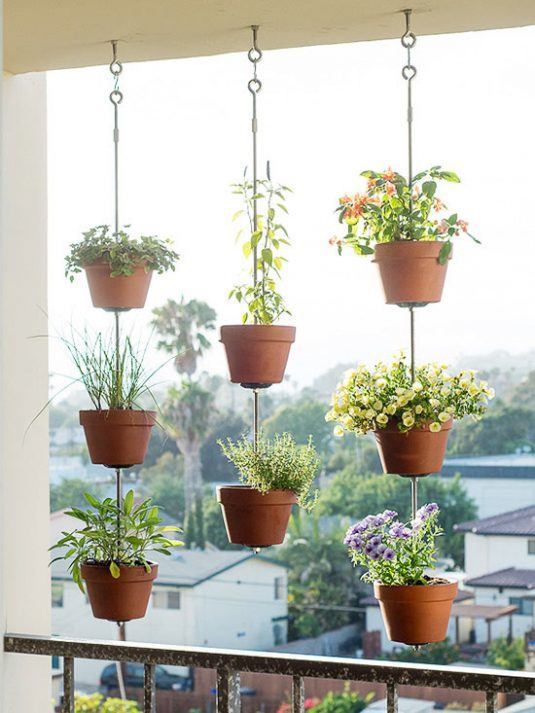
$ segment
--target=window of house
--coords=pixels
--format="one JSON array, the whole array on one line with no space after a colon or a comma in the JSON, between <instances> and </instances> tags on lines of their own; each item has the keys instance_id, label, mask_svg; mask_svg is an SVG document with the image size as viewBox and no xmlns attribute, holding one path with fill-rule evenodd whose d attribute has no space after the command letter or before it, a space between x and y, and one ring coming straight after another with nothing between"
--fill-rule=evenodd
<instances>
[{"instance_id":1,"label":"window of house","mask_svg":"<svg viewBox=\"0 0 535 713\"><path fill-rule=\"evenodd\" d=\"M51 594L51 604L53 608L59 608L63 607L64 591L64 583L52 583Z\"/></svg>"},{"instance_id":2,"label":"window of house","mask_svg":"<svg viewBox=\"0 0 535 713\"><path fill-rule=\"evenodd\" d=\"M518 597L509 597L509 603L518 607L516 614L531 616L533 615L533 600L529 599L525 599Z\"/></svg>"},{"instance_id":3,"label":"window of house","mask_svg":"<svg viewBox=\"0 0 535 713\"><path fill-rule=\"evenodd\" d=\"M176 610L181 608L181 600L179 591L154 591L152 595L153 607L155 608L170 609L174 609Z\"/></svg>"},{"instance_id":4,"label":"window of house","mask_svg":"<svg viewBox=\"0 0 535 713\"><path fill-rule=\"evenodd\" d=\"M278 600L283 599L285 594L284 577L276 577L274 581L274 598Z\"/></svg>"},{"instance_id":5,"label":"window of house","mask_svg":"<svg viewBox=\"0 0 535 713\"><path fill-rule=\"evenodd\" d=\"M535 555L535 539L529 539L528 542L528 554L531 555Z\"/></svg>"}]
</instances>

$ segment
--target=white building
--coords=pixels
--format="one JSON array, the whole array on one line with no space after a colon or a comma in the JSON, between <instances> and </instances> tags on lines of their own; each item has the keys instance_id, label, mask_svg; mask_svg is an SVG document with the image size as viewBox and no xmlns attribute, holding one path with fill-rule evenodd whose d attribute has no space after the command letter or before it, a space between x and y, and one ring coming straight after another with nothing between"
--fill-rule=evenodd
<instances>
[{"instance_id":1,"label":"white building","mask_svg":"<svg viewBox=\"0 0 535 713\"><path fill-rule=\"evenodd\" d=\"M153 558L159 562L159 575L154 584L153 592L146 617L126 624L127 639L146 643L258 650L268 650L287 641L287 572L284 566L266 557L246 551L223 551L215 550L199 551L182 549L171 557ZM64 563L55 563L52 572L52 626L54 634L97 639L117 639L117 627L115 623L93 619L88 601L69 577ZM76 665L76 684L97 685L101 671L106 664L101 661L80 660ZM53 540L66 526L66 516L54 514L51 519Z\"/></svg>"},{"instance_id":2,"label":"white building","mask_svg":"<svg viewBox=\"0 0 535 713\"><path fill-rule=\"evenodd\" d=\"M462 482L468 493L477 503L479 515L485 518L522 507L527 502L535 502L535 453L521 453L502 455L455 457L445 459L441 473L442 477L452 477L459 473L462 477Z\"/></svg>"}]
</instances>

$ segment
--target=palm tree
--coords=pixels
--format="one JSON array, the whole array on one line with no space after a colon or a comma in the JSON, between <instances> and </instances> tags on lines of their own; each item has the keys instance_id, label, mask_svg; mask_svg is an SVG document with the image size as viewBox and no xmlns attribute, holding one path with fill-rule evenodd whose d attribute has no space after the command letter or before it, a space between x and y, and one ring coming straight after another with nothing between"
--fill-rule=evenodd
<instances>
[{"instance_id":1,"label":"palm tree","mask_svg":"<svg viewBox=\"0 0 535 713\"><path fill-rule=\"evenodd\" d=\"M172 434L184 461L185 505L186 515L194 509L196 501L202 494L201 449L214 412L213 395L192 378L198 367L198 361L212 345L206 333L215 329L216 311L204 302L193 300L185 302L183 296L179 302L170 299L163 306L153 310L154 317L152 324L160 338L157 345L161 350L175 355L174 362L175 369L182 378L179 384L170 388L162 408L164 419L169 430Z\"/></svg>"}]
</instances>

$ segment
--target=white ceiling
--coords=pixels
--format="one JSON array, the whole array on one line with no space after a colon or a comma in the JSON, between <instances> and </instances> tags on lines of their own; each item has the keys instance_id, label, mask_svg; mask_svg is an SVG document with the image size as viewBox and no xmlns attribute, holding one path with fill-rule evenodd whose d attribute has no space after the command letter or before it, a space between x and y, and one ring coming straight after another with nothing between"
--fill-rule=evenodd
<instances>
[{"instance_id":1,"label":"white ceiling","mask_svg":"<svg viewBox=\"0 0 535 713\"><path fill-rule=\"evenodd\" d=\"M294 47L382 39L398 37L403 27L403 0L4 0L4 70L14 73L104 64L109 61L111 39L120 39L120 57L126 61L152 60L217 54L246 50L250 43L250 24L261 25L261 46L266 49ZM414 0L413 28L419 34L433 34L519 26L535 24L535 0Z\"/></svg>"}]
</instances>

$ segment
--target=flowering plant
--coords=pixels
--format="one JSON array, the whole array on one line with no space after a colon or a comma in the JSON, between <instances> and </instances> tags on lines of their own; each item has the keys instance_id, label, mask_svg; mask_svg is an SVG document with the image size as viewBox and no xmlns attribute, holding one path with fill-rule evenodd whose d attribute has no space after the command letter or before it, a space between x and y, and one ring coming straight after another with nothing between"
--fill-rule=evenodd
<instances>
[{"instance_id":1,"label":"flowering plant","mask_svg":"<svg viewBox=\"0 0 535 713\"><path fill-rule=\"evenodd\" d=\"M277 215L277 210L288 213L285 203L290 188L272 181L268 172L268 177L258 181L257 193L254 195L253 182L244 177L242 183L232 184L233 193L241 196L245 208L234 213L233 220L245 216L247 225L247 237L242 247L245 257L250 258L256 248L258 280L255 286L254 281L235 286L229 293L229 298L233 298L246 307L242 319L243 323L253 322L261 324L273 324L282 314L290 314L281 295L278 291L276 280L280 278L281 269L287 260L282 254L282 247L290 245L287 232ZM257 212L257 230L254 229L255 199ZM244 229L239 230L237 240L241 238ZM250 275L255 273L254 265Z\"/></svg>"},{"instance_id":2,"label":"flowering plant","mask_svg":"<svg viewBox=\"0 0 535 713\"><path fill-rule=\"evenodd\" d=\"M454 172L442 170L440 166L435 166L414 176L411 189L404 177L390 168L385 172L365 171L360 175L368 179L366 192L352 196L346 195L340 198L336 211L339 215L339 222L346 225L347 233L341 238L333 237L330 242L336 245L340 254L344 244L350 245L357 254L372 254L374 244L408 240L442 241L443 245L440 252L439 261L444 264L452 249L452 238L463 232L477 242L476 238L468 232L468 222L458 218L457 213L447 213L447 206L436 196L437 180L460 183L459 177Z\"/></svg>"},{"instance_id":3,"label":"flowering plant","mask_svg":"<svg viewBox=\"0 0 535 713\"><path fill-rule=\"evenodd\" d=\"M345 536L344 543L348 548L348 554L354 565L367 568L361 579L367 582L378 582L385 585L411 585L426 584L430 581L425 575L425 570L433 566L436 552L435 538L441 535L443 531L438 522L439 509L437 503L429 503L420 508L411 522L403 523L399 521L397 512L390 510L367 516L350 527Z\"/></svg>"},{"instance_id":4,"label":"flowering plant","mask_svg":"<svg viewBox=\"0 0 535 713\"><path fill-rule=\"evenodd\" d=\"M474 370L464 370L455 375L449 375L447 366L433 363L416 367L414 382L403 352L389 366L380 361L372 370L363 365L345 372L343 381L339 383L331 401L331 408L326 415L326 421L337 421L333 435L340 437L347 431L362 435L395 423L402 432L428 424L432 432L439 432L443 425L452 419L459 420L468 414L478 419L486 412L488 400L494 398L494 391L485 381L476 379Z\"/></svg>"}]
</instances>

